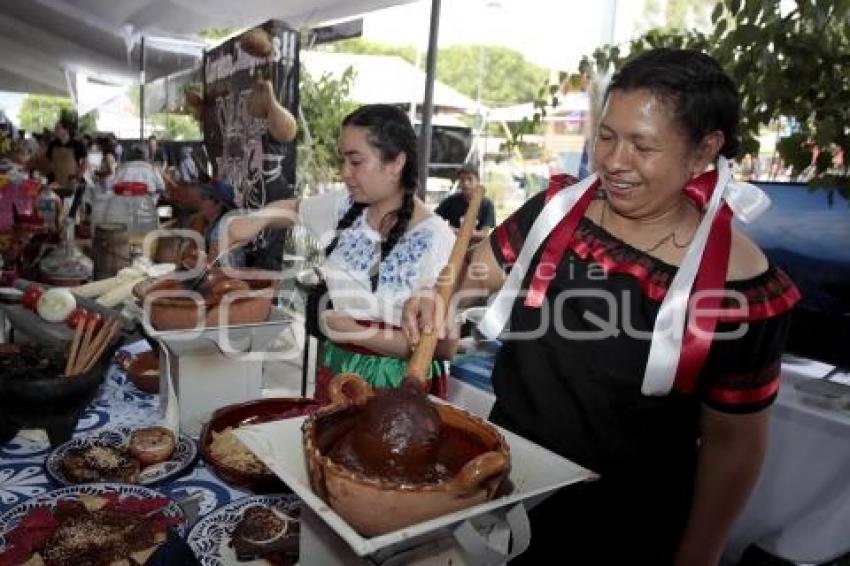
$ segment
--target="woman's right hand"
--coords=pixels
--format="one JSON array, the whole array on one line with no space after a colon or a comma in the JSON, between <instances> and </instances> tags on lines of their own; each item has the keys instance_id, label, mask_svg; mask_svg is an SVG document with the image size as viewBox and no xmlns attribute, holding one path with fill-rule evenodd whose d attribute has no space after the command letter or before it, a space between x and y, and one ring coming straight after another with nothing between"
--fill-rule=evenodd
<instances>
[{"instance_id":1,"label":"woman's right hand","mask_svg":"<svg viewBox=\"0 0 850 566\"><path fill-rule=\"evenodd\" d=\"M404 303L401 322L402 330L412 350L417 345L422 334L429 334L437 332L439 338L445 338L447 334L444 320L437 320L438 315L437 302L439 298L434 288L429 289L421 289L413 293Z\"/></svg>"}]
</instances>

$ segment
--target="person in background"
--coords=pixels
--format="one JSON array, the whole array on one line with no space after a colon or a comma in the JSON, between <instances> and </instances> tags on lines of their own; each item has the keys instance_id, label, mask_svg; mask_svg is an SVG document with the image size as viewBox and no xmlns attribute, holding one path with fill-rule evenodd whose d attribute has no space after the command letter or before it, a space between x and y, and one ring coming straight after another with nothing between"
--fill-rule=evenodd
<instances>
[{"instance_id":1,"label":"person in background","mask_svg":"<svg viewBox=\"0 0 850 566\"><path fill-rule=\"evenodd\" d=\"M771 406L779 388L781 359L799 292L789 277L769 261L762 251L732 225L733 212L765 197L753 186L729 187L729 162L739 152L741 103L735 83L712 57L697 51L656 48L636 56L615 73L606 90L592 153L596 181L569 186L564 176L553 176L547 189L532 197L472 252L460 289L479 298L504 288L483 320L485 332L503 338L491 378L496 398L490 420L601 475L598 480L563 488L531 510L531 548L514 561L518 564L561 564L717 566L728 534L758 478L766 450ZM435 328L433 295L425 292L405 305L404 327L415 344L422 329ZM726 202L719 208L709 205L716 190Z\"/></svg>"},{"instance_id":2,"label":"person in background","mask_svg":"<svg viewBox=\"0 0 850 566\"><path fill-rule=\"evenodd\" d=\"M128 153L127 160L119 164L116 170L112 181L112 185L123 182L141 182L147 184L149 192L158 196L163 194L165 190L165 185L162 175L159 170L149 162L146 148L140 144L135 144Z\"/></svg>"},{"instance_id":3,"label":"person in background","mask_svg":"<svg viewBox=\"0 0 850 566\"><path fill-rule=\"evenodd\" d=\"M117 159L115 153L116 148L110 141L109 135L99 139L102 155L99 168L94 173L94 181L105 191L111 191L117 166Z\"/></svg>"},{"instance_id":4,"label":"person in background","mask_svg":"<svg viewBox=\"0 0 850 566\"><path fill-rule=\"evenodd\" d=\"M147 140L147 148L148 158L151 163L160 170L163 170L168 164L166 154L163 148L159 146L158 141L155 135L150 135Z\"/></svg>"},{"instance_id":5,"label":"person in background","mask_svg":"<svg viewBox=\"0 0 850 566\"><path fill-rule=\"evenodd\" d=\"M12 159L16 166L23 169L30 160L32 156L30 150L30 140L20 137L13 146Z\"/></svg>"},{"instance_id":6,"label":"person in background","mask_svg":"<svg viewBox=\"0 0 850 566\"><path fill-rule=\"evenodd\" d=\"M47 156L47 149L52 140L52 135L43 133L33 135L36 145L25 168L27 172L40 174L46 177L50 169L50 165Z\"/></svg>"},{"instance_id":7,"label":"person in background","mask_svg":"<svg viewBox=\"0 0 850 566\"><path fill-rule=\"evenodd\" d=\"M120 163L123 158L123 146L119 141L114 133L109 133L107 136L108 147L112 148L112 152L116 159L116 163Z\"/></svg>"},{"instance_id":8,"label":"person in background","mask_svg":"<svg viewBox=\"0 0 850 566\"><path fill-rule=\"evenodd\" d=\"M198 181L199 177L197 166L193 157L193 151L192 146L186 145L181 147L180 152L181 156L179 166L177 173L177 181L184 183L193 183Z\"/></svg>"},{"instance_id":9,"label":"person in background","mask_svg":"<svg viewBox=\"0 0 850 566\"><path fill-rule=\"evenodd\" d=\"M218 256L222 219L226 213L236 208L235 199L235 192L233 186L223 181L214 180L200 185L200 194L201 198L199 214L204 219L204 238L208 255L207 260L211 261ZM229 267L245 267L245 250L240 247L229 252L218 264Z\"/></svg>"},{"instance_id":10,"label":"person in background","mask_svg":"<svg viewBox=\"0 0 850 566\"><path fill-rule=\"evenodd\" d=\"M437 206L435 213L445 219L455 231L459 229L475 190L485 190L480 183L477 169L470 165L466 165L459 171L458 180L460 191L447 197ZM479 211L478 218L472 237L473 243L487 238L490 231L495 225L495 214L493 202L488 197L483 197Z\"/></svg>"},{"instance_id":11,"label":"person in background","mask_svg":"<svg viewBox=\"0 0 850 566\"><path fill-rule=\"evenodd\" d=\"M14 123L9 119L4 110L0 109L0 132L7 137L10 142L15 141L24 137L20 134L20 130L16 129Z\"/></svg>"},{"instance_id":12,"label":"person in background","mask_svg":"<svg viewBox=\"0 0 850 566\"><path fill-rule=\"evenodd\" d=\"M80 139L81 142L87 151L89 153L92 149L93 143L94 143L93 139L91 135L86 133L81 136Z\"/></svg>"},{"instance_id":13,"label":"person in background","mask_svg":"<svg viewBox=\"0 0 850 566\"><path fill-rule=\"evenodd\" d=\"M410 346L399 328L402 304L417 288L433 285L447 260L455 237L448 225L415 196L418 183L417 138L409 119L403 111L391 105L375 104L360 107L343 119L338 150L342 158L341 175L348 190L328 192L305 199L289 199L272 202L261 211L234 219L229 225L228 242L248 243L266 228L286 228L300 220L318 241L327 242L322 270L328 293L316 302L329 298L332 303L319 316L308 313L308 318L323 318L322 331L327 335L317 376L316 397L320 402L328 402L328 385L335 374L355 371L376 388L399 387L404 376ZM435 360L430 367L431 390L444 395L444 376L442 364ZM448 339L438 346L436 357L443 360L453 352L454 342ZM270 216L265 212L279 212L278 216Z\"/></svg>"},{"instance_id":14,"label":"person in background","mask_svg":"<svg viewBox=\"0 0 850 566\"><path fill-rule=\"evenodd\" d=\"M81 141L75 138L77 125L71 118L62 118L56 122L54 130L54 138L48 147L46 155L50 169L47 179L61 187L65 187L69 182L82 176L86 168L87 150Z\"/></svg>"}]
</instances>

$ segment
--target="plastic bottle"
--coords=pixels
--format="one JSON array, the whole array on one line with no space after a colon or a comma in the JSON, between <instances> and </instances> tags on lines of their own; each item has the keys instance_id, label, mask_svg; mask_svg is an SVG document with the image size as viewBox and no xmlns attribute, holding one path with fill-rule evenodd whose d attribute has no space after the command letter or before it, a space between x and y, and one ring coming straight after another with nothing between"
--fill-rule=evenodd
<instances>
[{"instance_id":1,"label":"plastic bottle","mask_svg":"<svg viewBox=\"0 0 850 566\"><path fill-rule=\"evenodd\" d=\"M43 185L36 199L36 209L46 231L50 233L54 233L58 232L58 223L61 205L61 198L47 185Z\"/></svg>"}]
</instances>

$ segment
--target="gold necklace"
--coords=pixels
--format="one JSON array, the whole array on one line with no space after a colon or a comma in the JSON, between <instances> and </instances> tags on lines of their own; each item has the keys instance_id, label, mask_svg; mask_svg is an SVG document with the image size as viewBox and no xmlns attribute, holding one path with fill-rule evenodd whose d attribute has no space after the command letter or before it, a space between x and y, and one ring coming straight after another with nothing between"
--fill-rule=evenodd
<instances>
[{"instance_id":1,"label":"gold necklace","mask_svg":"<svg viewBox=\"0 0 850 566\"><path fill-rule=\"evenodd\" d=\"M682 218L677 224L675 228L668 234L664 236L656 243L654 245L644 249L638 248L645 253L652 253L668 242L671 242L674 247L678 249L683 249L690 245L693 239L693 235L688 241L681 244L676 241L676 231L683 220ZM605 229L605 214L608 208L609 204L607 199L604 199L603 208L600 217L600 227Z\"/></svg>"}]
</instances>

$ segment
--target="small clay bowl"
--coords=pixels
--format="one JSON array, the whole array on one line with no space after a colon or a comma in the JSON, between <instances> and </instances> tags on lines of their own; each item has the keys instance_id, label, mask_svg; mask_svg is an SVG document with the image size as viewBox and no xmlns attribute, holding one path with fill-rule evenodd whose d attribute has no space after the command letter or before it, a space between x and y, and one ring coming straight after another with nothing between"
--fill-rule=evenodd
<instances>
[{"instance_id":1,"label":"small clay bowl","mask_svg":"<svg viewBox=\"0 0 850 566\"><path fill-rule=\"evenodd\" d=\"M159 394L159 357L157 351L149 350L132 355L127 365L127 375L131 381L137 388L146 393L153 394Z\"/></svg>"}]
</instances>

